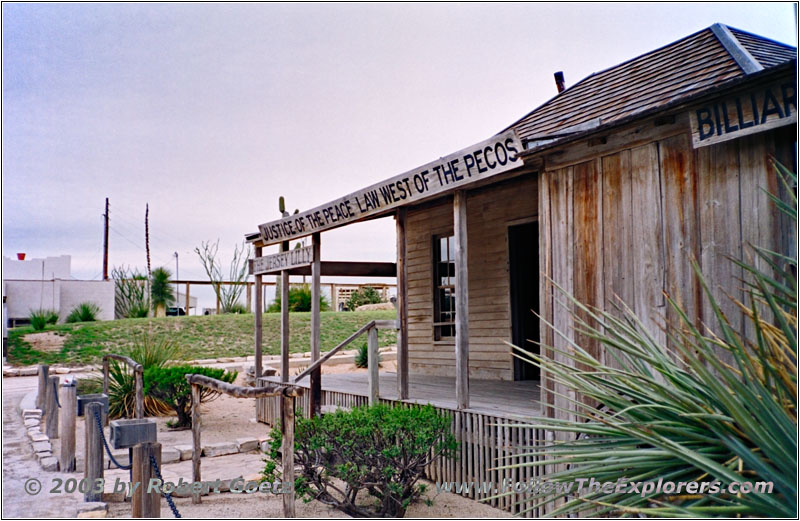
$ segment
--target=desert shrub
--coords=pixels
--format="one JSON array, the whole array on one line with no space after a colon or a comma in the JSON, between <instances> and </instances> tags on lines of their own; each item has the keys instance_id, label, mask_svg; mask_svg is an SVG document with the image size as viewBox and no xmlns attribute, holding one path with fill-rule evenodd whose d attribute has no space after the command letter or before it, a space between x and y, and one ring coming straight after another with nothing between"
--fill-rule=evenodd
<instances>
[{"instance_id":1,"label":"desert shrub","mask_svg":"<svg viewBox=\"0 0 800 521\"><path fill-rule=\"evenodd\" d=\"M169 405L177 414L177 421L173 427L180 428L186 428L191 426L191 385L186 381L185 374L200 374L226 382L231 384L236 378L238 373L216 368L181 365L168 367L152 367L144 371L144 390L146 395L154 397ZM207 388L202 388L201 397L201 402L205 402L216 398L220 393Z\"/></svg>"},{"instance_id":2,"label":"desert shrub","mask_svg":"<svg viewBox=\"0 0 800 521\"><path fill-rule=\"evenodd\" d=\"M124 266L112 269L112 277L115 283L115 318L143 318L148 316L150 305L146 290L146 276L133 269L128 270Z\"/></svg>"},{"instance_id":3,"label":"desert shrub","mask_svg":"<svg viewBox=\"0 0 800 521\"><path fill-rule=\"evenodd\" d=\"M110 359L109 366L109 415L112 419L119 418L132 418L135 413L135 378L133 372L127 365ZM163 367L173 360L180 358L181 349L175 342L165 337L155 336L143 333L134 338L134 344L124 354L143 366L144 370L154 367ZM171 407L155 397L144 395L145 416L164 416L172 411ZM79 394L85 394L81 390L81 385L86 389L92 389L86 393L97 393L102 392L103 381L101 376L79 380Z\"/></svg>"},{"instance_id":4,"label":"desert shrub","mask_svg":"<svg viewBox=\"0 0 800 521\"><path fill-rule=\"evenodd\" d=\"M369 304L381 303L383 300L380 294L373 288L369 286L366 286L352 293L345 305L346 309L350 311L356 310L359 306Z\"/></svg>"},{"instance_id":5,"label":"desert shrub","mask_svg":"<svg viewBox=\"0 0 800 521\"><path fill-rule=\"evenodd\" d=\"M97 317L101 310L99 306L90 302L85 302L77 305L69 314L66 319L67 323L85 322L96 321Z\"/></svg>"},{"instance_id":6,"label":"desert shrub","mask_svg":"<svg viewBox=\"0 0 800 521\"><path fill-rule=\"evenodd\" d=\"M229 306L227 313L236 314L246 314L247 310L245 305L238 302L237 302Z\"/></svg>"},{"instance_id":7,"label":"desert shrub","mask_svg":"<svg viewBox=\"0 0 800 521\"><path fill-rule=\"evenodd\" d=\"M59 316L57 311L49 309L34 311L32 309L29 317L32 328L38 331L44 330L45 326L49 324L55 324L58 320Z\"/></svg>"},{"instance_id":8,"label":"desert shrub","mask_svg":"<svg viewBox=\"0 0 800 521\"><path fill-rule=\"evenodd\" d=\"M311 289L307 283L299 287L291 287L289 290L289 312L307 312L311 311ZM281 306L281 298L278 294L272 304L268 307L267 312L280 312ZM320 294L320 311L327 311L330 307L326 297Z\"/></svg>"},{"instance_id":9,"label":"desert shrub","mask_svg":"<svg viewBox=\"0 0 800 521\"><path fill-rule=\"evenodd\" d=\"M297 416L295 435L295 464L301 468L295 483L296 492L307 501L318 500L355 517L402 517L407 509L425 490L418 482L426 465L441 457L454 457L457 443L450 430L452 420L449 415L441 415L431 406L392 407L381 405L357 407L349 412L343 410L310 419ZM281 479L278 469L282 439L279 427L271 431L271 443L263 473L264 479L273 481ZM378 501L356 502L357 494L363 490ZM344 483L341 487L334 479Z\"/></svg>"},{"instance_id":10,"label":"desert shrub","mask_svg":"<svg viewBox=\"0 0 800 521\"><path fill-rule=\"evenodd\" d=\"M354 363L356 367L363 368L368 368L368 345L366 342L359 345L357 352L354 358ZM378 354L378 363L380 363L381 358L380 351Z\"/></svg>"}]
</instances>

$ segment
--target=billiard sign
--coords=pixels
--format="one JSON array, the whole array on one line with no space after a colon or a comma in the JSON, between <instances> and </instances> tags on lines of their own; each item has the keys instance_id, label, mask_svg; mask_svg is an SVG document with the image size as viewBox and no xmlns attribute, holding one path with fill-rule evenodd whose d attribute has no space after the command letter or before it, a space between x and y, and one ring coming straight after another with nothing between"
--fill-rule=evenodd
<instances>
[{"instance_id":1,"label":"billiard sign","mask_svg":"<svg viewBox=\"0 0 800 521\"><path fill-rule=\"evenodd\" d=\"M690 111L691 128L694 148L705 146L796 123L797 119L797 106L796 83L792 78L786 80L756 87L725 98L720 98L709 102Z\"/></svg>"}]
</instances>

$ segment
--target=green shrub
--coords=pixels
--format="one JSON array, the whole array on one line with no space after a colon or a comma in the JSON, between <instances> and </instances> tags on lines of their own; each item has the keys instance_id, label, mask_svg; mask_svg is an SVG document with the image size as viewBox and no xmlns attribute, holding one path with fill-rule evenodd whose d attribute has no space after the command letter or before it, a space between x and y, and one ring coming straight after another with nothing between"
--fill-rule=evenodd
<instances>
[{"instance_id":1,"label":"green shrub","mask_svg":"<svg viewBox=\"0 0 800 521\"><path fill-rule=\"evenodd\" d=\"M307 283L299 287L290 287L289 294L289 312L307 312L311 311L311 289ZM268 307L267 312L280 312L281 306L281 298L278 294L272 304ZM320 295L320 311L327 311L330 307L325 295Z\"/></svg>"},{"instance_id":2,"label":"green shrub","mask_svg":"<svg viewBox=\"0 0 800 521\"><path fill-rule=\"evenodd\" d=\"M172 286L169 282L171 275L170 271L162 267L158 267L152 271L151 278L150 292L152 305L157 310L157 315L162 314L170 303L174 301L174 290Z\"/></svg>"},{"instance_id":3,"label":"green shrub","mask_svg":"<svg viewBox=\"0 0 800 521\"><path fill-rule=\"evenodd\" d=\"M227 311L227 313L236 314L246 314L247 312L245 305L238 302L231 304L231 305Z\"/></svg>"},{"instance_id":4,"label":"green shrub","mask_svg":"<svg viewBox=\"0 0 800 521\"><path fill-rule=\"evenodd\" d=\"M75 307L66 318L67 323L85 322L96 321L97 317L101 310L99 306L90 302L84 302Z\"/></svg>"},{"instance_id":5,"label":"green shrub","mask_svg":"<svg viewBox=\"0 0 800 521\"><path fill-rule=\"evenodd\" d=\"M368 368L368 345L365 341L357 348L358 350L354 358L354 363L356 367L361 368ZM380 363L381 358L380 351L378 354L378 363Z\"/></svg>"},{"instance_id":6,"label":"green shrub","mask_svg":"<svg viewBox=\"0 0 800 521\"><path fill-rule=\"evenodd\" d=\"M58 320L59 316L57 311L49 309L44 310L31 311L30 316L30 322L33 329L39 331L44 330L46 325L51 324L55 324Z\"/></svg>"},{"instance_id":7,"label":"green shrub","mask_svg":"<svg viewBox=\"0 0 800 521\"><path fill-rule=\"evenodd\" d=\"M133 372L127 365L110 359L109 366L109 415L112 419L119 418L133 418L135 413L135 378ZM143 333L135 336L133 346L123 353L143 366L144 370L154 367L163 367L171 361L181 357L181 349L175 342L165 337L156 336ZM146 416L163 416L171 412L172 408L159 399L145 395L144 402ZM79 386L94 390L86 392L102 392L102 376L79 380Z\"/></svg>"},{"instance_id":8,"label":"green shrub","mask_svg":"<svg viewBox=\"0 0 800 521\"><path fill-rule=\"evenodd\" d=\"M142 318L147 317L149 313L150 305L146 292L146 276L137 270L132 269L128 270L123 266L112 270L112 277L115 283L115 318Z\"/></svg>"},{"instance_id":9,"label":"green shrub","mask_svg":"<svg viewBox=\"0 0 800 521\"><path fill-rule=\"evenodd\" d=\"M366 286L352 293L345 305L346 309L350 311L355 311L359 306L369 304L379 303L383 302L381 295L373 288L369 286Z\"/></svg>"},{"instance_id":10,"label":"green shrub","mask_svg":"<svg viewBox=\"0 0 800 521\"><path fill-rule=\"evenodd\" d=\"M307 501L315 499L332 506L354 517L403 517L408 506L424 492L424 485L417 484L426 466L440 457L455 457L457 443L450 431L452 420L449 415L441 415L431 406L390 407L385 405L359 407L349 411L342 410L308 420L297 415L295 434L295 464L302 469L295 482L296 493ZM271 431L271 442L263 475L265 480L279 480L280 449L282 440L279 427ZM357 494L362 490L379 501L356 501ZM344 485L340 486L333 479L341 480Z\"/></svg>"},{"instance_id":11,"label":"green shrub","mask_svg":"<svg viewBox=\"0 0 800 521\"><path fill-rule=\"evenodd\" d=\"M152 367L144 371L144 390L146 395L154 397L169 405L177 414L176 428L187 428L191 426L191 387L186 380L185 374L200 374L226 382L231 384L236 378L238 373L216 368L182 365L167 367ZM201 403L218 397L219 393L210 389L202 388L201 397Z\"/></svg>"}]
</instances>

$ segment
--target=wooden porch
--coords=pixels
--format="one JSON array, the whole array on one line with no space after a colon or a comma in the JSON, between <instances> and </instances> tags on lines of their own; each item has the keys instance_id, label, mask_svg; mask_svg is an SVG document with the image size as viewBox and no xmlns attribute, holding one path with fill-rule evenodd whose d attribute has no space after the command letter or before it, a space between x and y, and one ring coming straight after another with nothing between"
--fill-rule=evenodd
<instances>
[{"instance_id":1,"label":"wooden porch","mask_svg":"<svg viewBox=\"0 0 800 521\"><path fill-rule=\"evenodd\" d=\"M527 418L540 416L542 412L540 402L539 381L518 381L480 380L471 378L469 382L470 411L511 418ZM401 401L407 403L430 404L441 409L456 410L455 378L415 374L409 374L409 398ZM361 373L327 374L322 376L322 393L337 393L368 397L368 372ZM380 372L379 377L379 395L382 400L399 401L397 390L397 374L393 372ZM280 377L266 377L262 379L280 384ZM308 387L307 381L295 385Z\"/></svg>"},{"instance_id":2,"label":"wooden porch","mask_svg":"<svg viewBox=\"0 0 800 521\"><path fill-rule=\"evenodd\" d=\"M469 408L457 409L455 378L413 374L409 374L408 399L398 400L397 375L393 372L381 372L379 376L379 398L381 402L431 404L442 414L449 414L453 419L451 431L459 443L459 453L455 459L444 458L429 466L426 472L428 478L435 483L455 482L530 483L543 476L543 469L533 466L511 469L499 469L494 467L504 464L533 463L536 458L529 454L531 447L543 444L548 434L529 425L543 412L539 401L539 381L469 380ZM323 374L320 404L323 411L331 406L353 407L367 404L369 392L368 373ZM259 421L273 425L280 416L280 404L276 398L258 398L256 408L256 416ZM529 506L518 503L526 497L520 493L487 500L490 505L517 514ZM307 417L310 410L310 391L297 399L297 413ZM462 496L478 500L490 496L481 494L473 487ZM524 513L522 517L537 517L544 514L545 510L533 509ZM280 377L262 377L258 380L262 384L280 383ZM308 389L309 383L305 380L295 384Z\"/></svg>"}]
</instances>

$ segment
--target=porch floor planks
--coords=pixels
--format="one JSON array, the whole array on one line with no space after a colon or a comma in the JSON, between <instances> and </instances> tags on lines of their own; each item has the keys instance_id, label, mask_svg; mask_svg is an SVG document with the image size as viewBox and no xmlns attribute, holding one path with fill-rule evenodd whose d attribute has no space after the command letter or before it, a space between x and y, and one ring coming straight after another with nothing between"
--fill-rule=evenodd
<instances>
[{"instance_id":1,"label":"porch floor planks","mask_svg":"<svg viewBox=\"0 0 800 521\"><path fill-rule=\"evenodd\" d=\"M539 381L510 381L488 380L469 378L470 406L468 410L492 415L533 417L541 416ZM455 381L453 377L432 376L410 373L409 378L409 398L406 402L429 403L435 406L454 410L456 406ZM322 375L322 390L367 396L368 392L367 373L346 373ZM382 400L398 400L395 372L379 372L379 395ZM308 384L307 379L298 383L305 388Z\"/></svg>"}]
</instances>

